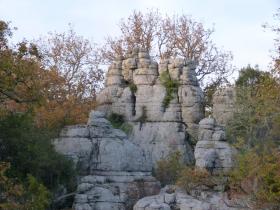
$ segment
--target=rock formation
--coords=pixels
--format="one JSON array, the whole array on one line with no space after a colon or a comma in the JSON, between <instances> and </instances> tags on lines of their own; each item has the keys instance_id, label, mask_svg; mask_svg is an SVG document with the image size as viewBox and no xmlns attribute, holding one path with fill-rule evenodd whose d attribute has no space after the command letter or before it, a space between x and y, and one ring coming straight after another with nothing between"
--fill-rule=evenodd
<instances>
[{"instance_id":1,"label":"rock formation","mask_svg":"<svg viewBox=\"0 0 280 210\"><path fill-rule=\"evenodd\" d=\"M160 209L167 210L177 209L182 210L233 210L241 209L239 205L228 199L227 194L221 191L224 187L222 182L212 189L205 186L198 186L187 193L178 187L172 186L167 186L162 189L158 195L145 197L139 200L134 206L134 210L156 210ZM233 148L226 142L224 127L217 125L215 119L210 117L201 120L199 123L198 140L194 151L196 167L206 169L214 176L219 174L228 172L233 166L233 156L235 152ZM222 177L218 178L222 180ZM225 176L223 179L227 179Z\"/></svg>"},{"instance_id":2,"label":"rock formation","mask_svg":"<svg viewBox=\"0 0 280 210\"><path fill-rule=\"evenodd\" d=\"M229 144L226 140L226 136L223 127L217 125L214 118L206 118L201 120L199 124L199 132L198 141L196 145L194 153L197 167L204 168L214 173L223 172L227 172L234 166L233 160L234 150Z\"/></svg>"},{"instance_id":3,"label":"rock formation","mask_svg":"<svg viewBox=\"0 0 280 210\"><path fill-rule=\"evenodd\" d=\"M225 141L225 134L223 129L211 118L200 120L204 117L203 102L203 93L199 86L195 72L196 62L179 59L162 61L159 65L150 58L149 54L142 50L135 49L126 56L117 58L109 68L106 77L105 88L98 94L97 99L98 106L96 111L91 111L87 125L66 126L62 131L59 138L54 141L55 149L74 161L78 174L78 185L73 208L77 210L130 210L136 202L135 210L172 209L174 205L181 209L211 209L214 202L220 202L220 194L211 194L208 200L198 199L187 195L177 189L172 193L166 192L167 188L162 190L161 194L153 197L142 197L159 194L159 182L152 176L152 172L157 162L174 152L180 151L184 163L194 163L196 158L196 166L205 168L214 172L227 171L232 165L231 159L232 151L230 147ZM123 118L128 125L132 128L128 135L119 129L115 129L108 120L112 114L117 114ZM190 138L199 139L194 151L190 143ZM221 100L214 110L216 114L221 111L223 100Z\"/></svg>"},{"instance_id":4,"label":"rock formation","mask_svg":"<svg viewBox=\"0 0 280 210\"><path fill-rule=\"evenodd\" d=\"M78 186L74 206L75 210L102 210L111 209L122 210L131 209L134 203L140 198L149 195L153 195L159 191L159 183L151 176L152 167L151 160L146 157L145 153L139 146L128 140L127 135L121 130L112 128L110 122L106 119L104 113L92 111L87 125L69 126L63 129L61 133L60 138L55 140L55 146L57 151L73 159L79 174Z\"/></svg>"},{"instance_id":5,"label":"rock formation","mask_svg":"<svg viewBox=\"0 0 280 210\"><path fill-rule=\"evenodd\" d=\"M185 159L186 164L192 162L194 158L191 147L187 141L190 136L197 138L198 124L204 115L203 108L203 94L197 82L195 71L196 66L194 62L180 59L162 61L159 65L154 61L150 57L145 51L136 49L132 52L130 52L126 58L118 58L109 68L106 78L105 87L97 97L98 106L98 110L105 112L107 116L111 113L117 113L123 115L128 122L134 127L133 132L130 139L144 149L147 155L151 155L154 164L159 160L165 157L172 152L176 151L180 151ZM164 106L165 97L168 97L167 89L161 80L162 76L167 76L170 81L174 81L178 83L178 87L173 90L169 96L171 99L168 105Z\"/></svg>"},{"instance_id":6,"label":"rock formation","mask_svg":"<svg viewBox=\"0 0 280 210\"><path fill-rule=\"evenodd\" d=\"M225 126L229 119L231 119L233 115L234 111L234 105L236 96L235 95L235 90L233 86L227 86L229 87L224 87L219 89L214 93L213 98L213 116L216 120L219 125L224 126Z\"/></svg>"},{"instance_id":7,"label":"rock formation","mask_svg":"<svg viewBox=\"0 0 280 210\"><path fill-rule=\"evenodd\" d=\"M173 186L167 186L162 189L158 195L151 196L140 199L134 206L133 210L237 210L243 208L237 208L239 206L229 200L224 193L218 192L202 192L201 195L195 197L188 195L181 189L177 187Z\"/></svg>"}]
</instances>

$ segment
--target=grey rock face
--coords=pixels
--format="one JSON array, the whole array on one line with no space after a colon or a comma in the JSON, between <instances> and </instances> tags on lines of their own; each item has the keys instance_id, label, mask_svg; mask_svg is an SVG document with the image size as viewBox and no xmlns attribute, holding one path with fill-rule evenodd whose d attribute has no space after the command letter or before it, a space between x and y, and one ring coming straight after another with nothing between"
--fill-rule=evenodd
<instances>
[{"instance_id":1,"label":"grey rock face","mask_svg":"<svg viewBox=\"0 0 280 210\"><path fill-rule=\"evenodd\" d=\"M196 162L196 166L201 168L205 168L213 172L226 172L230 170L234 165L233 156L235 152L234 148L229 145L226 141L225 132L222 127L217 125L214 118L206 118L201 120L199 124L199 132L198 141L196 145L194 154Z\"/></svg>"},{"instance_id":2,"label":"grey rock face","mask_svg":"<svg viewBox=\"0 0 280 210\"><path fill-rule=\"evenodd\" d=\"M101 209L131 209L136 200L142 197L158 193L159 189L159 183L151 176L152 166L152 158L147 156L143 149L136 144L128 140L127 136L123 131L113 128L108 120L104 118L105 114L101 112L92 111L87 125L69 126L64 128L61 132L60 137L54 141L55 148L59 152L74 160L75 164L80 176L77 192L74 205L74 209L86 209L90 210Z\"/></svg>"},{"instance_id":3,"label":"grey rock face","mask_svg":"<svg viewBox=\"0 0 280 210\"><path fill-rule=\"evenodd\" d=\"M204 192L202 196L195 197L188 195L182 190L177 187L173 186L167 186L162 189L158 195L153 196L145 197L139 200L134 206L133 210L169 210L173 209L184 210L234 210L241 209L236 205L229 205L230 202L225 194L217 192Z\"/></svg>"},{"instance_id":4,"label":"grey rock face","mask_svg":"<svg viewBox=\"0 0 280 210\"><path fill-rule=\"evenodd\" d=\"M236 97L236 95L234 87L230 87L227 87L219 89L214 93L213 98L213 116L217 121L218 124L224 126L227 124L228 120L232 118L234 111L234 105Z\"/></svg>"},{"instance_id":5,"label":"grey rock face","mask_svg":"<svg viewBox=\"0 0 280 210\"><path fill-rule=\"evenodd\" d=\"M165 159L168 155L174 151L180 151L183 157L183 161L187 163L194 162L194 159L192 149L186 141L186 128L184 124L175 122L156 122L158 123L151 122L147 122L142 125L136 122L137 123L133 123L133 128L134 126L133 132L130 137L130 140L141 147L150 158L153 165L156 165L157 161L161 159Z\"/></svg>"},{"instance_id":6,"label":"grey rock face","mask_svg":"<svg viewBox=\"0 0 280 210\"><path fill-rule=\"evenodd\" d=\"M98 110L105 112L107 116L111 113L115 113L123 115L125 119L133 124L134 130L133 135L130 139L136 144L143 148L147 156L151 156L154 166L157 161L178 150L182 152L187 164L194 160L193 153L187 140L190 135L196 139L198 135L198 123L204 117L203 104L203 94L201 88L199 87L195 72L196 66L195 62L178 59L161 61L159 65L154 61L150 57L144 50L136 49L129 53L125 58L118 59L112 64L108 70L105 87L97 97L98 106ZM172 80L176 80L179 85L178 90L173 93L173 98L167 107L163 107L163 102L166 96L167 92L160 79L162 75L167 73ZM138 88L132 91L131 86Z\"/></svg>"}]
</instances>

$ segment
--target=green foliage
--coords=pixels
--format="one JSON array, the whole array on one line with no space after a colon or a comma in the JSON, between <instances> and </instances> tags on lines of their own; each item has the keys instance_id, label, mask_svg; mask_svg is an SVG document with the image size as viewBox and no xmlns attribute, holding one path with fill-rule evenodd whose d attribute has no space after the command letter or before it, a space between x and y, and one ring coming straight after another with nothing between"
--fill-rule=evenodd
<instances>
[{"instance_id":1,"label":"green foliage","mask_svg":"<svg viewBox=\"0 0 280 210\"><path fill-rule=\"evenodd\" d=\"M135 94L137 91L137 86L133 83L129 83L129 87L132 93Z\"/></svg>"},{"instance_id":2,"label":"green foliage","mask_svg":"<svg viewBox=\"0 0 280 210\"><path fill-rule=\"evenodd\" d=\"M130 134L131 134L133 130L133 126L127 122L126 122L122 124L120 128L121 130L125 132L125 133L129 135Z\"/></svg>"},{"instance_id":3,"label":"green foliage","mask_svg":"<svg viewBox=\"0 0 280 210\"><path fill-rule=\"evenodd\" d=\"M280 155L278 147L279 146L280 126L280 84L278 79L268 72L263 72L257 69L254 69L249 66L241 70L240 75L236 83L236 110L232 119L227 126L227 132L228 138L238 150L237 163L236 168L231 172L230 187L232 192L248 196L248 203L256 209L279 209L280 207Z\"/></svg>"},{"instance_id":4,"label":"green foliage","mask_svg":"<svg viewBox=\"0 0 280 210\"><path fill-rule=\"evenodd\" d=\"M13 209L22 210L44 210L48 208L50 203L50 193L45 186L39 183L33 176L29 175L27 177L26 183L16 183L14 179L7 177L5 174L10 167L10 164L2 162L0 165L0 209L9 210L15 210Z\"/></svg>"},{"instance_id":5,"label":"green foliage","mask_svg":"<svg viewBox=\"0 0 280 210\"><path fill-rule=\"evenodd\" d=\"M266 73L259 70L258 66L257 66L254 68L249 65L245 68L242 68L239 73L239 76L235 83L237 87L249 87L257 84L262 81L261 80L262 76L264 76Z\"/></svg>"},{"instance_id":6,"label":"green foliage","mask_svg":"<svg viewBox=\"0 0 280 210\"><path fill-rule=\"evenodd\" d=\"M224 84L228 83L229 82L221 79L217 80L207 84L205 88L203 90L204 95L204 99L205 115L206 117L212 114L213 100L213 98L214 94L221 85Z\"/></svg>"},{"instance_id":7,"label":"green foliage","mask_svg":"<svg viewBox=\"0 0 280 210\"><path fill-rule=\"evenodd\" d=\"M166 94L163 100L162 105L165 109L168 108L168 107L170 103L174 98L174 95L178 92L179 82L175 80L172 80L168 72L163 72L160 76L160 80L162 85L166 88Z\"/></svg>"},{"instance_id":8,"label":"green foliage","mask_svg":"<svg viewBox=\"0 0 280 210\"><path fill-rule=\"evenodd\" d=\"M44 128L39 128L34 124L32 115L29 112L24 114L11 114L0 120L0 130L5 132L0 132L1 145L0 152L0 161L6 161L11 163L11 167L7 174L11 177L16 177L22 180L26 179L27 174L34 176L39 181L43 183L48 189L53 190L60 184L63 184L69 188L73 187L75 180L75 173L71 161L67 159L62 155L57 153L54 149L51 141L57 134L56 130L51 130Z\"/></svg>"},{"instance_id":9,"label":"green foliage","mask_svg":"<svg viewBox=\"0 0 280 210\"><path fill-rule=\"evenodd\" d=\"M176 152L172 154L171 154L165 159L161 160L157 162L157 166L155 170L155 177L161 182L162 186L164 186L168 184L175 184L184 166L181 160L182 158L182 156L180 152Z\"/></svg>"},{"instance_id":10,"label":"green foliage","mask_svg":"<svg viewBox=\"0 0 280 210\"><path fill-rule=\"evenodd\" d=\"M242 70L236 84L236 105L235 103L236 110L233 117L229 122L227 126L227 131L228 139L234 144L239 144L242 140L245 148L249 148L253 147L260 143L262 144L269 140L278 142L280 126L280 90L279 92L280 84L272 75L267 72L262 72L257 69L255 70L248 66L247 68Z\"/></svg>"},{"instance_id":11,"label":"green foliage","mask_svg":"<svg viewBox=\"0 0 280 210\"><path fill-rule=\"evenodd\" d=\"M108 119L111 123L114 128L120 128L125 121L124 122L124 118L123 115L122 115L115 113L111 113L108 118Z\"/></svg>"},{"instance_id":12,"label":"green foliage","mask_svg":"<svg viewBox=\"0 0 280 210\"><path fill-rule=\"evenodd\" d=\"M33 176L29 175L27 177L28 181L28 185L27 189L29 198L28 200L30 200L29 207L28 209L33 210L44 210L49 206L50 200L50 194L46 187L38 182Z\"/></svg>"},{"instance_id":13,"label":"green foliage","mask_svg":"<svg viewBox=\"0 0 280 210\"><path fill-rule=\"evenodd\" d=\"M111 113L108 118L108 119L111 123L113 127L119 129L123 130L126 134L130 134L132 132L133 128L133 126L127 122L125 122L124 117L122 115L115 113Z\"/></svg>"},{"instance_id":14,"label":"green foliage","mask_svg":"<svg viewBox=\"0 0 280 210\"><path fill-rule=\"evenodd\" d=\"M260 147L259 146L242 153L240 153L237 159L237 165L231 173L230 186L232 192L239 193L244 193L249 196L249 201L254 207L254 209L280 209L280 152L271 145L266 145L265 149Z\"/></svg>"}]
</instances>

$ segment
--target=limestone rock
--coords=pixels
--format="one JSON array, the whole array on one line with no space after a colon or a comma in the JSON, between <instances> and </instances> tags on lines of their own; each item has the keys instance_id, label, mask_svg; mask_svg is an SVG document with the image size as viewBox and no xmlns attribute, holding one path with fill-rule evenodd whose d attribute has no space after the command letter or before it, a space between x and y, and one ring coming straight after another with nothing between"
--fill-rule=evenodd
<instances>
[{"instance_id":1,"label":"limestone rock","mask_svg":"<svg viewBox=\"0 0 280 210\"><path fill-rule=\"evenodd\" d=\"M127 135L122 131L118 129L114 129L109 121L105 118L105 113L98 111L91 111L87 125L69 126L64 128L61 132L60 137L54 141L55 148L59 152L74 160L77 169L80 177L74 204L74 209L131 209L134 203L141 197L158 193L159 189L159 184L151 174L152 168L152 161L142 148L133 142L129 141Z\"/></svg>"},{"instance_id":2,"label":"limestone rock","mask_svg":"<svg viewBox=\"0 0 280 210\"><path fill-rule=\"evenodd\" d=\"M216 192L207 192L202 196L194 197L186 194L184 191L177 187L173 186L167 186L162 189L158 195L151 196L140 199L134 206L133 210L157 210L161 209L168 210L174 209L183 210L234 210L241 209L236 205L227 205L229 201L226 195L222 193ZM171 200L165 198L169 198L173 198Z\"/></svg>"},{"instance_id":3,"label":"limestone rock","mask_svg":"<svg viewBox=\"0 0 280 210\"><path fill-rule=\"evenodd\" d=\"M230 87L227 87L219 89L214 93L213 98L213 117L216 119L218 124L224 126L225 126L229 119L231 119L233 115L234 111L234 105L236 97L235 94L236 94L235 91L234 87L228 86Z\"/></svg>"},{"instance_id":4,"label":"limestone rock","mask_svg":"<svg viewBox=\"0 0 280 210\"><path fill-rule=\"evenodd\" d=\"M134 126L134 130L130 139L144 150L146 156L151 158L155 168L157 161L178 150L182 153L186 164L194 161L192 149L188 141L190 137L194 139L198 139L198 123L204 117L203 102L203 94L201 89L198 84L195 71L196 67L196 63L192 61L188 61L179 58L166 60L161 61L159 65L151 58L145 50L141 49L135 49L127 53L126 57L115 61L108 71L107 76L107 81L104 88L97 97L98 106L97 110L104 111L107 116L114 112L121 115ZM164 108L163 103L167 95L167 87L164 86L160 78L164 72L168 74L171 79L177 81L179 86L177 90L171 93L171 99L169 105ZM133 85L134 90L130 89Z\"/></svg>"},{"instance_id":5,"label":"limestone rock","mask_svg":"<svg viewBox=\"0 0 280 210\"><path fill-rule=\"evenodd\" d=\"M158 160L164 159L169 155L179 150L182 155L184 163L191 163L195 160L192 152L192 148L189 145L186 138L187 135L185 129L185 125L181 123L171 122L159 122L155 123L151 122L147 122L143 124L139 123L134 123L133 126L134 127L133 132L130 138L134 143L139 145L140 147L144 149L145 153L150 157L153 164L155 166Z\"/></svg>"},{"instance_id":6,"label":"limestone rock","mask_svg":"<svg viewBox=\"0 0 280 210\"><path fill-rule=\"evenodd\" d=\"M195 155L196 165L201 168L205 168L215 173L220 171L225 172L229 171L234 165L233 157L235 153L234 148L229 145L226 141L225 132L222 127L217 125L214 118L205 118L199 122L199 130L198 141L196 145L194 155Z\"/></svg>"}]
</instances>

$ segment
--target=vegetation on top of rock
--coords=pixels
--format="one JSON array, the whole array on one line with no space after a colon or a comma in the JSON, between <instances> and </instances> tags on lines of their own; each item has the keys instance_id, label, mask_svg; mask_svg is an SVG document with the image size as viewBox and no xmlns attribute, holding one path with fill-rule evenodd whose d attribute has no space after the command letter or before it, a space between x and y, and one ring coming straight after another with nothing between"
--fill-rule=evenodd
<instances>
[{"instance_id":1,"label":"vegetation on top of rock","mask_svg":"<svg viewBox=\"0 0 280 210\"><path fill-rule=\"evenodd\" d=\"M231 52L220 49L216 46L212 39L212 36L214 32L214 28L205 28L205 26L190 16L185 14L181 15L170 16L165 14L161 14L158 10L151 10L146 12L134 11L130 16L125 19L122 19L119 25L120 35L116 37L108 37L105 44L102 47L102 60L111 64L116 55L124 56L126 52L138 47L149 53L154 53L154 57L159 60L179 57L198 61L198 68L195 70L198 76L198 80L205 84L213 81L216 82L229 76L233 69L231 63L233 57Z\"/></svg>"},{"instance_id":2,"label":"vegetation on top of rock","mask_svg":"<svg viewBox=\"0 0 280 210\"><path fill-rule=\"evenodd\" d=\"M137 91L137 86L133 83L129 83L129 85L128 85L130 89L130 90L134 95Z\"/></svg>"},{"instance_id":3,"label":"vegetation on top of rock","mask_svg":"<svg viewBox=\"0 0 280 210\"><path fill-rule=\"evenodd\" d=\"M174 80L172 80L168 72L163 72L160 76L160 80L162 85L164 86L166 90L166 94L163 100L162 105L164 109L168 108L168 107L170 103L174 98L174 95L176 95L178 91L179 83L178 81Z\"/></svg>"},{"instance_id":4,"label":"vegetation on top of rock","mask_svg":"<svg viewBox=\"0 0 280 210\"><path fill-rule=\"evenodd\" d=\"M120 128L123 123L125 122L124 117L125 116L115 113L111 113L108 117L108 119L111 123L114 128Z\"/></svg>"},{"instance_id":5,"label":"vegetation on top of rock","mask_svg":"<svg viewBox=\"0 0 280 210\"><path fill-rule=\"evenodd\" d=\"M111 123L113 127L119 129L123 130L126 134L130 134L131 133L133 129L132 125L131 125L127 122L125 122L124 117L125 116L115 113L111 113L108 118L108 119Z\"/></svg>"}]
</instances>

